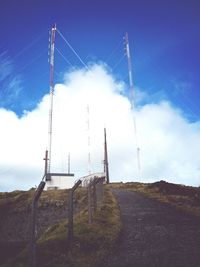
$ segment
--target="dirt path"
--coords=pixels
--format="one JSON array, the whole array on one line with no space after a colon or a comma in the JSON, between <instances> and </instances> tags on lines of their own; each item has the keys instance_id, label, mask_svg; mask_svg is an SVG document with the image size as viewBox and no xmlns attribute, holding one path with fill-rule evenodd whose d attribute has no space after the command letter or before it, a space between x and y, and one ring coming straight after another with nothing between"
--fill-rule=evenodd
<instances>
[{"instance_id":1,"label":"dirt path","mask_svg":"<svg viewBox=\"0 0 200 267\"><path fill-rule=\"evenodd\" d=\"M120 206L122 218L123 228L120 239L112 253L101 266L104 267L200 267L200 220L183 214L168 206L146 198L137 193L123 190L114 190L113 192L117 198Z\"/></svg>"}]
</instances>

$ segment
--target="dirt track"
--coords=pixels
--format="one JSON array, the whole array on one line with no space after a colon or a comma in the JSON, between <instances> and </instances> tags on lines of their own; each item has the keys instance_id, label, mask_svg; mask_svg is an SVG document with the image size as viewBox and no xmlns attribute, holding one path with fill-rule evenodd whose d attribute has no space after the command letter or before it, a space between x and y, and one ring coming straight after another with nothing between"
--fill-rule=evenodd
<instances>
[{"instance_id":1,"label":"dirt track","mask_svg":"<svg viewBox=\"0 0 200 267\"><path fill-rule=\"evenodd\" d=\"M101 266L106 267L200 267L200 220L196 218L186 215L168 206L149 199L137 193L123 190L113 190L114 193L118 200L120 206L122 218L123 228L120 239L112 253Z\"/></svg>"}]
</instances>

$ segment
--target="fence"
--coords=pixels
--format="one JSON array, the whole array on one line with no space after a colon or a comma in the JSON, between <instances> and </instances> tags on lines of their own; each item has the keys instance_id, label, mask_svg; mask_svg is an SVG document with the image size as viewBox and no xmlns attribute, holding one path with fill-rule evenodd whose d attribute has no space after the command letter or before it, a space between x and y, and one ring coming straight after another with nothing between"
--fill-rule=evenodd
<instances>
[{"instance_id":1,"label":"fence","mask_svg":"<svg viewBox=\"0 0 200 267\"><path fill-rule=\"evenodd\" d=\"M69 196L68 211L69 209L68 218L68 237L69 243L73 238L73 218L74 214L73 199L74 193L75 191L82 182L81 180L78 180L75 184L70 190L69 192Z\"/></svg>"},{"instance_id":2,"label":"fence","mask_svg":"<svg viewBox=\"0 0 200 267\"><path fill-rule=\"evenodd\" d=\"M36 191L35 192L32 203L31 212L31 234L30 251L30 267L36 267L36 227L37 215L37 211L38 201L40 197L45 186L45 182L43 181L41 181Z\"/></svg>"},{"instance_id":3,"label":"fence","mask_svg":"<svg viewBox=\"0 0 200 267\"><path fill-rule=\"evenodd\" d=\"M87 203L88 215L88 224L92 224L94 214L100 205L103 199L103 184L106 177L96 177L94 176L87 184L85 191L85 195L87 196L87 200L88 204ZM31 219L31 227L30 234L31 232L30 247L30 257L29 261L30 263L29 267L36 267L37 265L36 261L37 255L36 256L37 228L38 217L37 213L38 203L46 182L42 181L35 192L32 202ZM78 180L73 187L69 190L68 201L68 234L65 239L70 243L73 239L73 229L74 221L73 219L75 211L74 210L74 194L77 189L81 184L83 180ZM66 216L67 218L67 213Z\"/></svg>"},{"instance_id":4,"label":"fence","mask_svg":"<svg viewBox=\"0 0 200 267\"><path fill-rule=\"evenodd\" d=\"M1 218L0 241L2 245L1 248L6 249L10 244L15 247L16 253L20 252L20 248L22 249L28 246L29 250L29 256L27 260L27 266L33 267L37 266L37 240L40 238L47 228L51 227L63 220L68 220L68 227L66 236L66 240L70 243L73 239L73 230L74 222L73 217L84 209L84 210L88 209L88 223L92 225L94 213L99 207L103 197L103 187L104 177L95 177L88 182L87 187L85 187L76 194L77 188L78 189L83 181L79 180L69 191L63 190L59 190L55 193L55 190L47 191L43 191L45 184L43 180L35 191L31 190L26 192L19 192L7 193L6 198L9 199L9 204L4 213L4 217ZM0 265L7 259L17 255L17 254L14 255L12 250L8 250L6 255L0 260ZM50 198L55 194L56 194L55 199ZM15 206L11 206L18 204L15 211ZM79 196L81 191L81 197ZM84 199L82 204L82 199Z\"/></svg>"},{"instance_id":5,"label":"fence","mask_svg":"<svg viewBox=\"0 0 200 267\"><path fill-rule=\"evenodd\" d=\"M97 209L97 206L102 202L103 196L103 183L105 179L106 178L102 177L100 178L95 178L90 181L87 185L88 203L88 223L91 224L93 215ZM78 180L75 184L70 190L69 192L68 211L68 238L69 242L71 242L73 238L73 224L74 210L73 203L74 193L75 191L79 186L82 182L81 180Z\"/></svg>"},{"instance_id":6,"label":"fence","mask_svg":"<svg viewBox=\"0 0 200 267\"><path fill-rule=\"evenodd\" d=\"M94 214L96 210L98 205L102 202L103 196L103 183L105 179L106 178L102 177L100 178L95 178L89 183L87 188L88 194L88 223L91 224L92 222L93 214Z\"/></svg>"}]
</instances>

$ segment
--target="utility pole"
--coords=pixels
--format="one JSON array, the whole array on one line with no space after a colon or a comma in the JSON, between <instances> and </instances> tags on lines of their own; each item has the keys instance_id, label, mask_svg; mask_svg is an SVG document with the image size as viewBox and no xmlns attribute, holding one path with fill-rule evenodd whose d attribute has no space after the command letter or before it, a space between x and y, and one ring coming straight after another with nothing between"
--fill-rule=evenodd
<instances>
[{"instance_id":1,"label":"utility pole","mask_svg":"<svg viewBox=\"0 0 200 267\"><path fill-rule=\"evenodd\" d=\"M125 36L124 41L125 39L125 48L128 64L129 83L130 89L130 93L131 107L133 114L134 134L135 133L136 144L137 150L136 149L137 160L138 170L139 178L141 178L141 171L140 154L140 148L138 144L138 140L137 129L135 113L135 103L134 88L132 72L131 56L130 52L128 36L128 33L126 33Z\"/></svg>"},{"instance_id":2,"label":"utility pole","mask_svg":"<svg viewBox=\"0 0 200 267\"><path fill-rule=\"evenodd\" d=\"M104 129L104 172L106 176L106 183L109 184L109 173L108 160L107 145L106 129L105 127Z\"/></svg>"},{"instance_id":3,"label":"utility pole","mask_svg":"<svg viewBox=\"0 0 200 267\"><path fill-rule=\"evenodd\" d=\"M48 149L49 159L47 171L48 171L49 174L51 170L51 163L52 145L52 129L53 111L53 105L54 87L54 57L55 43L55 39L56 25L54 25L51 30L50 41L50 103L49 114L49 118L48 141Z\"/></svg>"}]
</instances>

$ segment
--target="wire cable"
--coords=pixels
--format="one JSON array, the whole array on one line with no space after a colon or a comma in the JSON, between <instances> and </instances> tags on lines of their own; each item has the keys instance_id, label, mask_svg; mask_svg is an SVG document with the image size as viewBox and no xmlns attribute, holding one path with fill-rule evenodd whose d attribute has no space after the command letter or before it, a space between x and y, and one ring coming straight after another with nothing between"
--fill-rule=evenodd
<instances>
[{"instance_id":1,"label":"wire cable","mask_svg":"<svg viewBox=\"0 0 200 267\"><path fill-rule=\"evenodd\" d=\"M19 73L25 70L31 65L33 64L41 58L45 53L45 51L43 51L40 53L30 61L20 68L19 67L18 73Z\"/></svg>"},{"instance_id":2,"label":"wire cable","mask_svg":"<svg viewBox=\"0 0 200 267\"><path fill-rule=\"evenodd\" d=\"M62 53L56 46L55 49L65 61L67 64L68 62L68 66L69 64L72 68L73 66L73 65Z\"/></svg>"},{"instance_id":3,"label":"wire cable","mask_svg":"<svg viewBox=\"0 0 200 267\"><path fill-rule=\"evenodd\" d=\"M120 40L116 47L112 50L112 52L107 56L105 61L107 62L115 55L113 54L117 54L116 53L119 49L121 45L121 40Z\"/></svg>"},{"instance_id":4,"label":"wire cable","mask_svg":"<svg viewBox=\"0 0 200 267\"><path fill-rule=\"evenodd\" d=\"M25 46L13 57L13 61L15 60L22 55L33 46L39 42L43 37L44 36L44 32L41 34L35 39Z\"/></svg>"},{"instance_id":5,"label":"wire cable","mask_svg":"<svg viewBox=\"0 0 200 267\"><path fill-rule=\"evenodd\" d=\"M122 62L125 58L125 55L123 55L117 62L112 69L113 72Z\"/></svg>"},{"instance_id":6,"label":"wire cable","mask_svg":"<svg viewBox=\"0 0 200 267\"><path fill-rule=\"evenodd\" d=\"M66 39L62 33L57 29L59 28L56 28L56 29L58 33L68 46L75 55L87 70L89 70L88 66L86 64L81 58L75 50Z\"/></svg>"}]
</instances>

